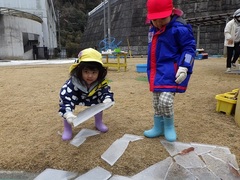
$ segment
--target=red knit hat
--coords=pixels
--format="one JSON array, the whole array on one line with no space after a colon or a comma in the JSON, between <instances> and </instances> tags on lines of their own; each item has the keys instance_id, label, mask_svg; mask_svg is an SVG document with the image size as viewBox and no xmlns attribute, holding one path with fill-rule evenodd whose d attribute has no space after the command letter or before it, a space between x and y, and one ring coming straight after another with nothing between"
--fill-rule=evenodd
<instances>
[{"instance_id":1,"label":"red knit hat","mask_svg":"<svg viewBox=\"0 0 240 180\"><path fill-rule=\"evenodd\" d=\"M163 18L165 18L171 15L172 14L173 6L173 0L148 0L147 3L147 18L151 20Z\"/></svg>"}]
</instances>

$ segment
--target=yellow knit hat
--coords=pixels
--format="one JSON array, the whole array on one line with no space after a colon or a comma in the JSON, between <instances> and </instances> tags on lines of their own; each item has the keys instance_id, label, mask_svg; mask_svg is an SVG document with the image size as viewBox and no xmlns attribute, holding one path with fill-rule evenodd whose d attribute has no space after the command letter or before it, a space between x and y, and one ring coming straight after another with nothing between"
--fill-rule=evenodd
<instances>
[{"instance_id":1,"label":"yellow knit hat","mask_svg":"<svg viewBox=\"0 0 240 180\"><path fill-rule=\"evenodd\" d=\"M89 48L85 49L79 52L77 61L75 63L71 65L69 70L70 72L78 66L80 62L96 62L100 63L103 67L102 57L101 53L100 53L96 50L92 48Z\"/></svg>"}]
</instances>

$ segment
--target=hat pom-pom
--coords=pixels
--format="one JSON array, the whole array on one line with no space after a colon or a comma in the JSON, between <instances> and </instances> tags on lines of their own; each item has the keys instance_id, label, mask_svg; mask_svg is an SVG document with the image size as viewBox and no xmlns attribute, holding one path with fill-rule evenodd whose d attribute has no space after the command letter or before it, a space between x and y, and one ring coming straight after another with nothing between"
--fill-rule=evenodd
<instances>
[{"instance_id":1,"label":"hat pom-pom","mask_svg":"<svg viewBox=\"0 0 240 180\"><path fill-rule=\"evenodd\" d=\"M173 11L173 15L174 14L178 16L183 16L183 14L184 14L182 10L178 9L175 9L174 7Z\"/></svg>"}]
</instances>

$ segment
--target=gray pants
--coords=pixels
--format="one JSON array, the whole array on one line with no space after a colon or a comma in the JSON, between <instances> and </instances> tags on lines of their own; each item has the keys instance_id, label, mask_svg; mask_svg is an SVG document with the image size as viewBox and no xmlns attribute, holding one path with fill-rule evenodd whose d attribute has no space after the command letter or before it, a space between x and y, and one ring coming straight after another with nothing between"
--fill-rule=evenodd
<instances>
[{"instance_id":1,"label":"gray pants","mask_svg":"<svg viewBox=\"0 0 240 180\"><path fill-rule=\"evenodd\" d=\"M174 115L174 111L173 106L175 93L169 92L153 92L153 102L154 114L157 116L161 116L170 117Z\"/></svg>"}]
</instances>

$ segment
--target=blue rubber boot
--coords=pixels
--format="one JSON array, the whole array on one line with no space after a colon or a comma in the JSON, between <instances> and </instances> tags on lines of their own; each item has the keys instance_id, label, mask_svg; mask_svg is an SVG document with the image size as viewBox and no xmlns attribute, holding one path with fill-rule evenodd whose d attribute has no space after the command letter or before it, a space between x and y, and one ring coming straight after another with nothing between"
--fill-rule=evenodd
<instances>
[{"instance_id":1,"label":"blue rubber boot","mask_svg":"<svg viewBox=\"0 0 240 180\"><path fill-rule=\"evenodd\" d=\"M154 116L154 127L153 125L152 129L144 131L144 136L145 136L149 138L160 137L158 136L164 135L164 122L162 117L160 116Z\"/></svg>"},{"instance_id":2,"label":"blue rubber boot","mask_svg":"<svg viewBox=\"0 0 240 180\"><path fill-rule=\"evenodd\" d=\"M102 111L100 112L99 113L95 115L95 127L100 131L104 133L108 131L108 128L102 121L103 112Z\"/></svg>"},{"instance_id":3,"label":"blue rubber boot","mask_svg":"<svg viewBox=\"0 0 240 180\"><path fill-rule=\"evenodd\" d=\"M170 142L172 142L176 141L177 137L174 125L174 120L173 116L169 117L163 117L164 121L164 135L166 140Z\"/></svg>"},{"instance_id":4,"label":"blue rubber boot","mask_svg":"<svg viewBox=\"0 0 240 180\"><path fill-rule=\"evenodd\" d=\"M62 136L62 140L67 141L67 140L71 140L72 138L72 128L71 124L68 123L66 119L64 119L64 130Z\"/></svg>"}]
</instances>

